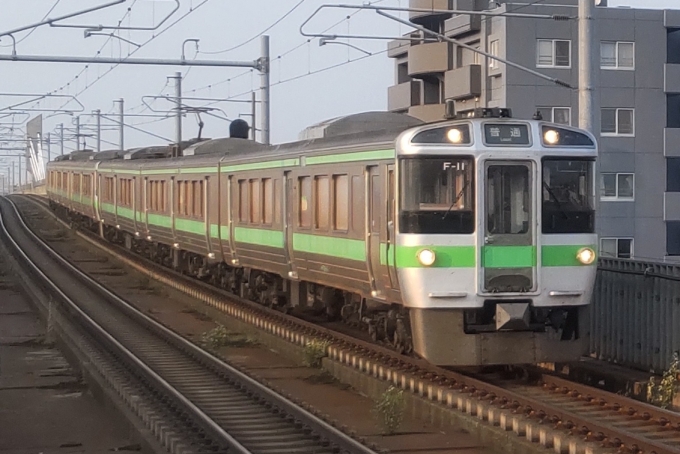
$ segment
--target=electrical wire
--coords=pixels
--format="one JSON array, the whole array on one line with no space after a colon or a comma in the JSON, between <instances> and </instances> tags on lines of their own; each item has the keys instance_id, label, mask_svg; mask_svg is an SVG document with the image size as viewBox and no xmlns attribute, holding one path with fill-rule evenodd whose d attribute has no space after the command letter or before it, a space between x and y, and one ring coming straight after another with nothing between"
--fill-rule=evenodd
<instances>
[{"instance_id":1,"label":"electrical wire","mask_svg":"<svg viewBox=\"0 0 680 454\"><path fill-rule=\"evenodd\" d=\"M235 46L222 50L218 51L214 51L202 52L201 53L209 55L214 55L226 53L240 48L248 44L258 38L262 36L266 33L271 30L279 24L299 8L307 0L300 0L297 4L293 6L290 10L265 29L256 35L241 43Z\"/></svg>"},{"instance_id":2,"label":"electrical wire","mask_svg":"<svg viewBox=\"0 0 680 454\"><path fill-rule=\"evenodd\" d=\"M197 10L209 2L211 0L204 0L196 6L192 8L157 34L154 35L129 54L129 55L122 59L124 61L139 51L145 46L159 37ZM109 74L118 67L122 63L117 63L100 75L91 83L74 95L75 97L79 96L96 84L98 82ZM60 107L61 110L67 103Z\"/></svg>"},{"instance_id":3,"label":"electrical wire","mask_svg":"<svg viewBox=\"0 0 680 454\"><path fill-rule=\"evenodd\" d=\"M9 47L13 47L23 42L31 36L39 27L34 27L24 36L15 43L7 45L0 45L0 47L6 48ZM56 8L61 2L61 0L57 0L42 18L39 22L43 22Z\"/></svg>"}]
</instances>

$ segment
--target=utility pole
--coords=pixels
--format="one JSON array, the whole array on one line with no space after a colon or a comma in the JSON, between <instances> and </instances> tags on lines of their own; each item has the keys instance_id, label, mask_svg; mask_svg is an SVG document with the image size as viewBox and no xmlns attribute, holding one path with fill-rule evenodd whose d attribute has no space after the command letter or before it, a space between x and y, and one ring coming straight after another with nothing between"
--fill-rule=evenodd
<instances>
[{"instance_id":1,"label":"utility pole","mask_svg":"<svg viewBox=\"0 0 680 454\"><path fill-rule=\"evenodd\" d=\"M64 126L62 122L60 125L60 140L61 156L65 155L64 154Z\"/></svg>"},{"instance_id":2,"label":"utility pole","mask_svg":"<svg viewBox=\"0 0 680 454\"><path fill-rule=\"evenodd\" d=\"M14 159L11 163L11 167L12 183L11 181L12 192L13 192L16 185L16 176L15 172Z\"/></svg>"},{"instance_id":3,"label":"utility pole","mask_svg":"<svg viewBox=\"0 0 680 454\"><path fill-rule=\"evenodd\" d=\"M119 142L120 150L125 150L125 143L124 139L125 127L124 122L125 118L124 105L124 100L125 99L121 98L114 102L119 105Z\"/></svg>"},{"instance_id":4,"label":"utility pole","mask_svg":"<svg viewBox=\"0 0 680 454\"><path fill-rule=\"evenodd\" d=\"M96 116L96 129L97 127L96 136L96 150L97 152L101 152L101 110L97 109L95 112Z\"/></svg>"},{"instance_id":5,"label":"utility pole","mask_svg":"<svg viewBox=\"0 0 680 454\"><path fill-rule=\"evenodd\" d=\"M80 117L76 115L75 119L76 139L76 151L80 151L80 135L81 137L80 130Z\"/></svg>"},{"instance_id":6,"label":"utility pole","mask_svg":"<svg viewBox=\"0 0 680 454\"><path fill-rule=\"evenodd\" d=\"M181 148L182 136L182 116L183 112L182 103L182 72L176 72L173 78L175 81L175 91L176 113L176 143L177 145L175 158L181 156L182 152Z\"/></svg>"},{"instance_id":7,"label":"utility pole","mask_svg":"<svg viewBox=\"0 0 680 454\"><path fill-rule=\"evenodd\" d=\"M256 134L257 130L256 124L257 125L256 117L257 113L257 96L255 91L253 91L252 94L252 108L251 112L252 122L251 128L252 134L252 140L255 141L257 140Z\"/></svg>"},{"instance_id":8,"label":"utility pole","mask_svg":"<svg viewBox=\"0 0 680 454\"><path fill-rule=\"evenodd\" d=\"M269 36L265 35L261 37L261 47L262 55L260 60L261 82L261 91L262 95L261 104L262 126L262 142L266 145L270 145L270 92L271 88L270 79L270 45Z\"/></svg>"},{"instance_id":9,"label":"utility pole","mask_svg":"<svg viewBox=\"0 0 680 454\"><path fill-rule=\"evenodd\" d=\"M51 160L51 135L49 132L46 134L47 144L47 162L49 163Z\"/></svg>"},{"instance_id":10,"label":"utility pole","mask_svg":"<svg viewBox=\"0 0 680 454\"><path fill-rule=\"evenodd\" d=\"M599 65L599 47L595 41L595 0L579 0L579 8L578 12L579 28L579 127L592 133L599 137L597 123L598 104L595 90L597 85Z\"/></svg>"},{"instance_id":11,"label":"utility pole","mask_svg":"<svg viewBox=\"0 0 680 454\"><path fill-rule=\"evenodd\" d=\"M23 192L21 187L22 185L22 159L19 159L18 170L19 170L18 177L18 192L21 193Z\"/></svg>"}]
</instances>

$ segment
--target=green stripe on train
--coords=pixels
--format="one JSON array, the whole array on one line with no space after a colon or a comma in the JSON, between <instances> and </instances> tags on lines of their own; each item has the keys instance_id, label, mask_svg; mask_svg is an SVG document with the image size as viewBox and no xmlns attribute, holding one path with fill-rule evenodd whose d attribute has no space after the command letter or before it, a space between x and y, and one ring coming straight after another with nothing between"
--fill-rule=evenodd
<instances>
[{"instance_id":1,"label":"green stripe on train","mask_svg":"<svg viewBox=\"0 0 680 454\"><path fill-rule=\"evenodd\" d=\"M597 247L594 245L555 245L551 246L542 246L542 265L548 267L585 266L577 260L577 253L583 248L588 247L597 252ZM591 266L596 266L597 262L595 260Z\"/></svg>"},{"instance_id":2,"label":"green stripe on train","mask_svg":"<svg viewBox=\"0 0 680 454\"><path fill-rule=\"evenodd\" d=\"M429 249L435 252L435 263L429 268L472 268L476 266L476 246L396 246L394 253L394 260L387 256L386 261L382 258L388 255L386 245L384 251L381 255L381 263L385 264L389 261L395 261L397 268L425 268L418 260L417 253L423 249Z\"/></svg>"},{"instance_id":3,"label":"green stripe on train","mask_svg":"<svg viewBox=\"0 0 680 454\"><path fill-rule=\"evenodd\" d=\"M329 256L350 260L361 261L366 262L366 249L365 242L361 240L341 238L295 233L293 236L293 248L295 251Z\"/></svg>"},{"instance_id":4,"label":"green stripe on train","mask_svg":"<svg viewBox=\"0 0 680 454\"><path fill-rule=\"evenodd\" d=\"M529 268L537 266L537 248L534 246L486 246L482 248L482 266L485 268L501 268L505 269L520 268Z\"/></svg>"},{"instance_id":5,"label":"green stripe on train","mask_svg":"<svg viewBox=\"0 0 680 454\"><path fill-rule=\"evenodd\" d=\"M305 164L310 165L340 163L364 161L382 160L389 159L394 159L396 154L395 150L384 150L372 151L356 152L323 156L309 157L305 159Z\"/></svg>"}]
</instances>

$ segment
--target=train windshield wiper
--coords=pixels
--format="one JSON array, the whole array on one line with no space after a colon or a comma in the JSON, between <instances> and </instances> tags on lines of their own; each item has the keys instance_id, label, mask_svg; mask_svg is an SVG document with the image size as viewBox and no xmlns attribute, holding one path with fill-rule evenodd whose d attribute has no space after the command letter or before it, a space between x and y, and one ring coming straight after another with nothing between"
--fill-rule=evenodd
<instances>
[{"instance_id":1,"label":"train windshield wiper","mask_svg":"<svg viewBox=\"0 0 680 454\"><path fill-rule=\"evenodd\" d=\"M562 203L560 202L556 196L553 191L547 183L543 182L543 186L545 190L546 189L550 196L555 202L557 206L557 207L564 219L569 219L569 218L568 214L564 211Z\"/></svg>"},{"instance_id":2,"label":"train windshield wiper","mask_svg":"<svg viewBox=\"0 0 680 454\"><path fill-rule=\"evenodd\" d=\"M458 194L445 214L443 215L442 220L445 220L456 204L462 197L464 194L467 188L470 183L469 179Z\"/></svg>"}]
</instances>

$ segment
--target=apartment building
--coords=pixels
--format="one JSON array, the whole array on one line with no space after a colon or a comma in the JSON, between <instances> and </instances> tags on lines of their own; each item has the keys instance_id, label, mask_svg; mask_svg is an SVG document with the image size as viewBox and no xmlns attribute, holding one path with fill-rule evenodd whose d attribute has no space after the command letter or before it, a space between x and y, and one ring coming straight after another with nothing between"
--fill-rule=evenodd
<instances>
[{"instance_id":1,"label":"apartment building","mask_svg":"<svg viewBox=\"0 0 680 454\"><path fill-rule=\"evenodd\" d=\"M596 4L596 40L599 44L600 64L598 92L601 111L598 117L601 139L598 230L602 256L680 261L680 10L657 10L607 7L606 0L594 0ZM389 42L388 55L395 60L396 84L389 88L389 111L406 113L426 121L443 119L446 100L454 99L457 112L479 107L510 107L517 118L530 118L538 111L545 120L578 125L578 93L451 43L425 41L421 32L414 32L411 41ZM566 82L574 87L578 87L578 21L509 17L500 14L515 13L577 17L577 0L513 1L493 0L410 0L410 7L440 10L491 11L499 15L494 17L410 12L410 21L464 43Z\"/></svg>"}]
</instances>

